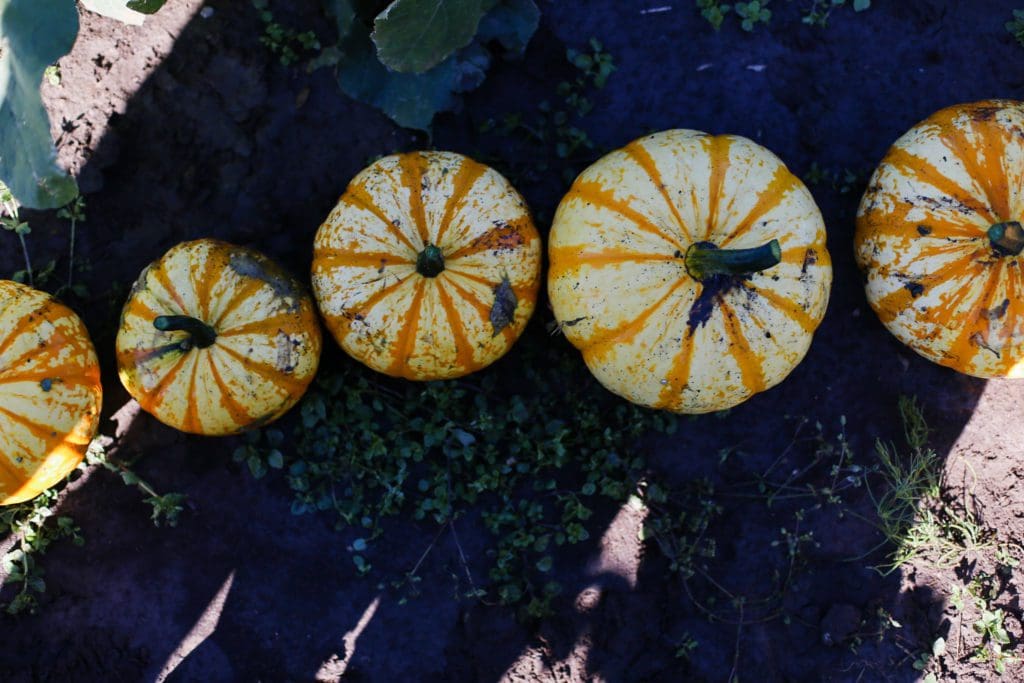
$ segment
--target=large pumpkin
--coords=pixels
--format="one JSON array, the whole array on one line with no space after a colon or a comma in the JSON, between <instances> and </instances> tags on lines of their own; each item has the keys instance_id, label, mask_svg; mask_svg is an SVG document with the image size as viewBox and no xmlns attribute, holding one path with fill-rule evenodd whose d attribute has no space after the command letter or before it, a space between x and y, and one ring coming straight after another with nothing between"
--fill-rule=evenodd
<instances>
[{"instance_id":1,"label":"large pumpkin","mask_svg":"<svg viewBox=\"0 0 1024 683\"><path fill-rule=\"evenodd\" d=\"M300 399L316 372L321 346L321 337L312 300L299 283L268 258L253 250L210 239L179 243L141 273L123 310L116 343L119 374L122 382L141 407L166 424L186 432L210 435L232 434L276 420Z\"/></svg>"},{"instance_id":2,"label":"large pumpkin","mask_svg":"<svg viewBox=\"0 0 1024 683\"><path fill-rule=\"evenodd\" d=\"M313 289L327 326L345 351L371 368L393 376L421 380L458 377L487 366L507 352L523 330L535 306L540 274L540 240L524 200L501 174L460 154L444 152L418 152L384 157L357 174L316 235L312 275Z\"/></svg>"},{"instance_id":3,"label":"large pumpkin","mask_svg":"<svg viewBox=\"0 0 1024 683\"><path fill-rule=\"evenodd\" d=\"M684 413L700 413L728 408L780 382L803 358L826 309L832 273L822 217L806 187L772 153L748 139L735 136L712 136L693 130L671 130L646 136L600 159L579 176L557 210L550 237L548 290L555 316L567 338L580 349L589 368L606 388L638 404Z\"/></svg>"},{"instance_id":4,"label":"large pumpkin","mask_svg":"<svg viewBox=\"0 0 1024 683\"><path fill-rule=\"evenodd\" d=\"M82 459L98 427L102 398L98 361L86 328L76 314L45 293L11 281L0 281L0 505L12 504L31 499L69 474Z\"/></svg>"},{"instance_id":5,"label":"large pumpkin","mask_svg":"<svg viewBox=\"0 0 1024 683\"><path fill-rule=\"evenodd\" d=\"M950 107L935 113L897 140L875 171L859 209L855 242L857 262L865 273L867 298L884 325L901 341L932 361L978 377L1024 377L1024 255L1024 103L995 100Z\"/></svg>"}]
</instances>

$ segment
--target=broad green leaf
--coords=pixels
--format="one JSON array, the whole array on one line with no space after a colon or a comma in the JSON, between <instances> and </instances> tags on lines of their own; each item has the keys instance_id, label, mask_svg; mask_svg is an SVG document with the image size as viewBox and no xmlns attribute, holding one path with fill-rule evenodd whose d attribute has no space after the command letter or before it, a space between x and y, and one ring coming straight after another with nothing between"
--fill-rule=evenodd
<instances>
[{"instance_id":1,"label":"broad green leaf","mask_svg":"<svg viewBox=\"0 0 1024 683\"><path fill-rule=\"evenodd\" d=\"M88 10L107 17L112 18L126 24L133 25L142 25L145 19L145 15L128 7L126 0L81 0L83 6Z\"/></svg>"},{"instance_id":2,"label":"broad green leaf","mask_svg":"<svg viewBox=\"0 0 1024 683\"><path fill-rule=\"evenodd\" d=\"M353 31L342 46L343 57L338 65L338 80L341 88L349 96L379 108L400 126L427 131L436 112L453 109L458 103L458 94L474 89L481 84L490 63L490 54L476 43L470 45L423 74L400 73L389 70L378 60L368 35Z\"/></svg>"},{"instance_id":3,"label":"broad green leaf","mask_svg":"<svg viewBox=\"0 0 1024 683\"><path fill-rule=\"evenodd\" d=\"M494 4L494 8L486 14L479 24L477 39L481 44L496 40L510 53L514 55L522 54L539 25L540 11L534 0L503 0Z\"/></svg>"},{"instance_id":4,"label":"broad green leaf","mask_svg":"<svg viewBox=\"0 0 1024 683\"><path fill-rule=\"evenodd\" d=\"M39 92L42 77L46 68L70 51L78 31L78 15L74 0L0 0L0 178L9 188L19 205L40 209L58 208L70 202L78 192L75 180L58 167L48 120Z\"/></svg>"},{"instance_id":5,"label":"broad green leaf","mask_svg":"<svg viewBox=\"0 0 1024 683\"><path fill-rule=\"evenodd\" d=\"M128 0L126 6L130 9L147 15L155 13L165 4L166 0Z\"/></svg>"},{"instance_id":6,"label":"broad green leaf","mask_svg":"<svg viewBox=\"0 0 1024 683\"><path fill-rule=\"evenodd\" d=\"M375 20L372 38L377 48L377 54L381 62L396 72L421 74L438 65L457 50L466 46L472 41L485 10L481 0L394 0Z\"/></svg>"},{"instance_id":7,"label":"broad green leaf","mask_svg":"<svg viewBox=\"0 0 1024 683\"><path fill-rule=\"evenodd\" d=\"M853 7L855 11L860 12L869 9L871 4L870 0L854 0Z\"/></svg>"}]
</instances>

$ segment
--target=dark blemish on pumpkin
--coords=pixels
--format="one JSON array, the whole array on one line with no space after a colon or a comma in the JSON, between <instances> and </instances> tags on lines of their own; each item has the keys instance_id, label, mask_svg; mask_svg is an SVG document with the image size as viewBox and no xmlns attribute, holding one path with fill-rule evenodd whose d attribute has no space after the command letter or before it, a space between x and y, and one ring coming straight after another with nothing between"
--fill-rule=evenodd
<instances>
[{"instance_id":1,"label":"dark blemish on pumpkin","mask_svg":"<svg viewBox=\"0 0 1024 683\"><path fill-rule=\"evenodd\" d=\"M771 332L766 330L764 334L765 338L772 338L772 336Z\"/></svg>"},{"instance_id":2,"label":"dark blemish on pumpkin","mask_svg":"<svg viewBox=\"0 0 1024 683\"><path fill-rule=\"evenodd\" d=\"M49 378L44 378L40 383L41 388L45 392L51 391L52 387L52 380Z\"/></svg>"},{"instance_id":3,"label":"dark blemish on pumpkin","mask_svg":"<svg viewBox=\"0 0 1024 683\"><path fill-rule=\"evenodd\" d=\"M377 271L378 275L384 273L387 262L386 258L381 258L380 261L381 264Z\"/></svg>"},{"instance_id":4,"label":"dark blemish on pumpkin","mask_svg":"<svg viewBox=\"0 0 1024 683\"><path fill-rule=\"evenodd\" d=\"M1010 300L1006 297L999 306L991 309L982 309L982 315L989 320L996 320L1005 316L1009 306Z\"/></svg>"},{"instance_id":5,"label":"dark blemish on pumpkin","mask_svg":"<svg viewBox=\"0 0 1024 683\"><path fill-rule=\"evenodd\" d=\"M278 330L275 338L276 354L276 359L275 364L278 370L287 374L293 372L295 364L294 346L290 337L283 330Z\"/></svg>"},{"instance_id":6,"label":"dark blemish on pumpkin","mask_svg":"<svg viewBox=\"0 0 1024 683\"><path fill-rule=\"evenodd\" d=\"M489 319L492 325L493 331L492 336L496 336L504 329L513 322L518 301L507 275L493 290L495 299L489 314Z\"/></svg>"},{"instance_id":7,"label":"dark blemish on pumpkin","mask_svg":"<svg viewBox=\"0 0 1024 683\"><path fill-rule=\"evenodd\" d=\"M903 285L910 293L913 298L916 298L922 294L924 290L924 286L922 284L915 282L908 282Z\"/></svg>"},{"instance_id":8,"label":"dark blemish on pumpkin","mask_svg":"<svg viewBox=\"0 0 1024 683\"><path fill-rule=\"evenodd\" d=\"M817 252L813 249L809 248L805 254L801 270L801 275L806 275L808 268L816 264L817 262Z\"/></svg>"},{"instance_id":9,"label":"dark blemish on pumpkin","mask_svg":"<svg viewBox=\"0 0 1024 683\"><path fill-rule=\"evenodd\" d=\"M238 251L231 254L229 260L229 268L240 276L257 279L269 285L277 296L287 301L286 308L290 313L299 310L302 295L297 286L296 282L265 260L246 252Z\"/></svg>"},{"instance_id":10,"label":"dark blemish on pumpkin","mask_svg":"<svg viewBox=\"0 0 1024 683\"><path fill-rule=\"evenodd\" d=\"M970 336L970 340L976 347L982 348L991 352L999 359L1001 356L1000 352L987 344L980 332L976 332Z\"/></svg>"},{"instance_id":11,"label":"dark blemish on pumpkin","mask_svg":"<svg viewBox=\"0 0 1024 683\"><path fill-rule=\"evenodd\" d=\"M673 255L674 258L683 258L683 255L681 251L677 250L676 250Z\"/></svg>"},{"instance_id":12,"label":"dark blemish on pumpkin","mask_svg":"<svg viewBox=\"0 0 1024 683\"><path fill-rule=\"evenodd\" d=\"M697 328L706 324L711 317L715 309L715 305L726 292L740 285L745 278L741 276L735 276L720 274L709 276L703 281L700 293L690 308L687 325L691 332Z\"/></svg>"},{"instance_id":13,"label":"dark blemish on pumpkin","mask_svg":"<svg viewBox=\"0 0 1024 683\"><path fill-rule=\"evenodd\" d=\"M922 236L926 236L932 233L932 229L925 225L918 225L917 228L918 233Z\"/></svg>"}]
</instances>

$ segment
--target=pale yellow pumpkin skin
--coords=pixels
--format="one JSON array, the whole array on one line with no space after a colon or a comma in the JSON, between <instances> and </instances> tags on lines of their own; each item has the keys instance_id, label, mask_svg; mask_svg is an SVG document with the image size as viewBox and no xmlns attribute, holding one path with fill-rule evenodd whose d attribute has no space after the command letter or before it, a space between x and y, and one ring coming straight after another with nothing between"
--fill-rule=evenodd
<instances>
[{"instance_id":1,"label":"pale yellow pumpkin skin","mask_svg":"<svg viewBox=\"0 0 1024 683\"><path fill-rule=\"evenodd\" d=\"M59 482L79 464L98 428L102 399L99 364L86 328L76 314L49 295L13 281L0 281L0 505L8 505L29 500Z\"/></svg>"},{"instance_id":2,"label":"pale yellow pumpkin skin","mask_svg":"<svg viewBox=\"0 0 1024 683\"><path fill-rule=\"evenodd\" d=\"M557 210L549 242L548 291L556 319L567 338L581 351L587 365L603 386L634 403L680 413L701 413L729 408L781 382L804 357L827 307L832 271L822 216L809 192L775 155L748 139L736 136L712 136L694 130L670 130L647 136L601 158L578 177ZM754 249L770 243L778 239L782 260L769 268L743 276L705 283L687 270L685 255L694 244L709 243L721 249Z\"/></svg>"},{"instance_id":3,"label":"pale yellow pumpkin skin","mask_svg":"<svg viewBox=\"0 0 1024 683\"><path fill-rule=\"evenodd\" d=\"M185 432L208 435L234 434L278 419L299 400L313 378L319 363L321 336L312 299L299 283L269 259L256 251L215 240L203 239L177 245L143 271L123 309L116 345L119 376L125 387L142 408L166 424ZM158 331L153 322L160 316L188 316L206 323L217 333L213 345L200 349L185 330Z\"/></svg>"},{"instance_id":4,"label":"pale yellow pumpkin skin","mask_svg":"<svg viewBox=\"0 0 1024 683\"><path fill-rule=\"evenodd\" d=\"M1024 256L997 253L986 233L993 224L1024 221L1024 103L994 100L948 107L932 115L897 140L874 173L859 208L855 241L856 261L865 274L867 300L890 332L925 358L967 374L983 378L1024 376Z\"/></svg>"},{"instance_id":5,"label":"pale yellow pumpkin skin","mask_svg":"<svg viewBox=\"0 0 1024 683\"><path fill-rule=\"evenodd\" d=\"M384 157L357 174L316 235L312 275L313 290L327 326L345 351L375 371L412 380L435 380L462 376L487 366L505 354L521 334L534 309L540 281L541 242L524 199L500 173L461 155L447 152L416 152ZM421 274L416 263L426 248L435 246L443 256L443 270L432 276ZM507 305L505 320L494 307L499 299Z\"/></svg>"}]
</instances>

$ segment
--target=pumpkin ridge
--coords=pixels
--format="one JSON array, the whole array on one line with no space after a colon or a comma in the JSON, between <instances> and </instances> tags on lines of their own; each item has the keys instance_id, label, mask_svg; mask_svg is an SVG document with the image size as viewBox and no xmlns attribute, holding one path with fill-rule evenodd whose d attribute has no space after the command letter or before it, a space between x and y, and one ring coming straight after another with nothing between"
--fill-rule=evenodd
<instances>
[{"instance_id":1,"label":"pumpkin ridge","mask_svg":"<svg viewBox=\"0 0 1024 683\"><path fill-rule=\"evenodd\" d=\"M992 268L979 270L983 273L988 272L988 277L984 289L973 297L974 305L968 307L969 312L962 324L962 328L949 347L949 355L957 359L968 358L973 355L970 350L971 344L974 340L976 335L982 335L984 342L984 336L990 329L990 325L982 314L983 310L991 306L992 297L998 289L1000 271L1003 265L1001 260ZM951 300L949 305L942 307L948 309L944 314L952 321L953 314L960 308L959 304L970 297L972 293L972 287L966 286L958 289L955 306Z\"/></svg>"},{"instance_id":2,"label":"pumpkin ridge","mask_svg":"<svg viewBox=\"0 0 1024 683\"><path fill-rule=\"evenodd\" d=\"M673 262L678 258L674 254L640 253L624 251L606 250L598 252L589 252L577 253L578 246L551 246L549 250L549 278L561 277L586 265L596 269L609 265L623 263L639 263L653 261Z\"/></svg>"},{"instance_id":3,"label":"pumpkin ridge","mask_svg":"<svg viewBox=\"0 0 1024 683\"><path fill-rule=\"evenodd\" d=\"M946 128L946 133L939 138L947 149L960 160L969 176L975 179L984 195L988 206L995 214L1001 220L1009 220L1008 191L1002 160L1006 153L1005 140L997 127L994 140L998 141L998 149L994 149L992 131L986 127L979 128L972 119L968 125L976 137L987 147L983 163L979 158L977 145L973 145L966 139L966 134L953 123ZM997 167L991 167L994 159ZM998 184L1002 181L1002 187Z\"/></svg>"},{"instance_id":4,"label":"pumpkin ridge","mask_svg":"<svg viewBox=\"0 0 1024 683\"><path fill-rule=\"evenodd\" d=\"M1007 268L1006 289L1006 297L1012 302L1019 301L1020 291L1019 281L1021 277L1021 266L1014 268ZM1015 305L1008 306L1004 323L1008 340L1012 341L1014 337L1018 335L1018 331L1020 324L1020 316ZM1000 363L1000 370L1005 376L1019 361L1014 354L1005 354Z\"/></svg>"},{"instance_id":5,"label":"pumpkin ridge","mask_svg":"<svg viewBox=\"0 0 1024 683\"><path fill-rule=\"evenodd\" d=\"M677 207L671 197L654 160L647 149L642 145L640 140L635 140L623 148L624 152L647 174L651 182L664 199L677 223L683 241L694 241L694 237L688 229Z\"/></svg>"},{"instance_id":6,"label":"pumpkin ridge","mask_svg":"<svg viewBox=\"0 0 1024 683\"><path fill-rule=\"evenodd\" d=\"M415 348L421 314L422 303L426 281L421 277L414 285L415 290L409 309L409 317L406 323L406 327L400 331L393 349L392 361L388 368L388 373L397 376L405 376L412 373L403 372L403 368L408 370Z\"/></svg>"},{"instance_id":7,"label":"pumpkin ridge","mask_svg":"<svg viewBox=\"0 0 1024 683\"><path fill-rule=\"evenodd\" d=\"M598 182L578 179L569 192L569 196L598 207L616 213L633 222L637 228L660 238L674 248L682 251L686 250L683 244L671 235L666 233L652 220L647 216L634 209L626 202L615 198L613 193L604 189Z\"/></svg>"},{"instance_id":8,"label":"pumpkin ridge","mask_svg":"<svg viewBox=\"0 0 1024 683\"><path fill-rule=\"evenodd\" d=\"M156 281L165 291L178 306L176 313L187 315L189 308L186 306L183 298L167 274L165 269L161 267L156 267L150 271ZM154 296L159 302L160 298L154 292Z\"/></svg>"},{"instance_id":9,"label":"pumpkin ridge","mask_svg":"<svg viewBox=\"0 0 1024 683\"><path fill-rule=\"evenodd\" d=\"M240 426L248 424L254 420L253 416L249 413L241 403L235 398L227 385L224 381L215 361L215 356L212 352L205 355L215 384L220 392L220 399L224 404L229 414L236 424Z\"/></svg>"},{"instance_id":10,"label":"pumpkin ridge","mask_svg":"<svg viewBox=\"0 0 1024 683\"><path fill-rule=\"evenodd\" d=\"M246 301L260 289L265 283L256 279L248 279L243 281L240 287L234 290L223 309L220 312L210 326L219 330L224 324L226 319L233 313Z\"/></svg>"},{"instance_id":11,"label":"pumpkin ridge","mask_svg":"<svg viewBox=\"0 0 1024 683\"><path fill-rule=\"evenodd\" d=\"M355 311L354 315L358 315L367 316L374 307L396 291L404 284L412 281L411 276L407 276L399 279L391 285L386 285L374 293L364 301L355 306L350 307L347 311ZM334 319L344 318L348 317L344 312L340 315L333 315Z\"/></svg>"},{"instance_id":12,"label":"pumpkin ridge","mask_svg":"<svg viewBox=\"0 0 1024 683\"><path fill-rule=\"evenodd\" d=\"M723 195L723 188L731 163L730 154L732 143L731 138L727 136L710 136L700 139L710 162L709 175L709 192L708 211L705 228L704 240L710 240L718 223L719 204Z\"/></svg>"},{"instance_id":13,"label":"pumpkin ridge","mask_svg":"<svg viewBox=\"0 0 1024 683\"><path fill-rule=\"evenodd\" d=\"M798 179L781 164L776 169L768 186L761 190L753 207L748 211L746 216L723 238L717 243L723 248L735 239L747 232L758 219L782 203L783 201L796 186Z\"/></svg>"},{"instance_id":14,"label":"pumpkin ridge","mask_svg":"<svg viewBox=\"0 0 1024 683\"><path fill-rule=\"evenodd\" d=\"M455 215L461 210L463 201L473 186L487 170L486 166L468 158L464 158L453 184L453 189L446 201L434 243L440 247L445 248L443 238Z\"/></svg>"},{"instance_id":15,"label":"pumpkin ridge","mask_svg":"<svg viewBox=\"0 0 1024 683\"><path fill-rule=\"evenodd\" d=\"M233 357L249 371L258 375L276 388L283 388L286 396L290 396L294 392L301 393L305 391L306 383L295 378L295 376L277 372L276 368L271 367L264 364L255 362L227 345L221 345L216 348Z\"/></svg>"},{"instance_id":16,"label":"pumpkin ridge","mask_svg":"<svg viewBox=\"0 0 1024 683\"><path fill-rule=\"evenodd\" d=\"M0 340L0 361L3 361L3 356L18 339L35 330L46 321L48 317L46 314L50 301L44 301L41 305L22 316L14 326L8 336ZM22 322L27 318L31 319L22 326Z\"/></svg>"},{"instance_id":17,"label":"pumpkin ridge","mask_svg":"<svg viewBox=\"0 0 1024 683\"><path fill-rule=\"evenodd\" d=\"M492 290L501 284L501 280L495 281L488 278L449 267L445 272L483 285ZM520 301L523 301L524 297L528 297L531 292L535 291L538 286L532 283L518 285L514 284L511 285L512 291Z\"/></svg>"},{"instance_id":18,"label":"pumpkin ridge","mask_svg":"<svg viewBox=\"0 0 1024 683\"><path fill-rule=\"evenodd\" d=\"M166 371L164 375L154 386L151 390L147 391L143 397L137 399L141 407L147 412L153 412L161 405L164 394L175 378L189 354L182 353L172 366Z\"/></svg>"},{"instance_id":19,"label":"pumpkin ridge","mask_svg":"<svg viewBox=\"0 0 1024 683\"><path fill-rule=\"evenodd\" d=\"M394 223L372 200L367 189L363 185L353 182L349 186L340 201L364 210L368 211L376 217L386 226L389 233L409 248L410 252L415 253L419 251L402 228Z\"/></svg>"},{"instance_id":20,"label":"pumpkin ridge","mask_svg":"<svg viewBox=\"0 0 1024 683\"><path fill-rule=\"evenodd\" d=\"M318 261L317 266L322 269L328 267L348 267L383 268L398 265L409 265L414 264L412 260L387 252L357 252L333 248L320 248L315 250L314 258Z\"/></svg>"},{"instance_id":21,"label":"pumpkin ridge","mask_svg":"<svg viewBox=\"0 0 1024 683\"><path fill-rule=\"evenodd\" d=\"M687 283L686 279L680 278L679 280L671 284L664 295L641 312L633 319L616 328L603 331L600 335L592 336L586 341L588 347L584 351L584 355L589 351L596 351L598 347L604 347L612 343L621 343L634 336L642 328L643 324L675 294L681 286Z\"/></svg>"},{"instance_id":22,"label":"pumpkin ridge","mask_svg":"<svg viewBox=\"0 0 1024 683\"><path fill-rule=\"evenodd\" d=\"M266 318L251 321L235 327L225 329L218 332L218 338L234 336L259 332L261 328L277 325L278 331L293 336L299 336L302 332L301 316L293 312L285 311Z\"/></svg>"},{"instance_id":23,"label":"pumpkin ridge","mask_svg":"<svg viewBox=\"0 0 1024 683\"><path fill-rule=\"evenodd\" d=\"M660 391L656 406L663 406L675 411L677 405L681 404L682 400L681 394L688 384L695 347L695 336L693 330L688 328L683 331L680 350L673 358L668 375L665 378L665 383Z\"/></svg>"},{"instance_id":24,"label":"pumpkin ridge","mask_svg":"<svg viewBox=\"0 0 1024 683\"><path fill-rule=\"evenodd\" d=\"M0 413L4 414L13 422L22 425L29 433L38 438L46 444L45 450L49 452L58 441L65 441L60 437L59 433L55 435L55 430L52 428L47 428L21 415L10 410L3 406L0 406ZM26 444L21 444L25 453L32 452L33 449L28 448Z\"/></svg>"},{"instance_id":25,"label":"pumpkin ridge","mask_svg":"<svg viewBox=\"0 0 1024 683\"><path fill-rule=\"evenodd\" d=\"M199 307L200 317L203 321L210 319L211 315L210 307L212 302L212 292L215 286L219 283L222 271L222 264L207 250L202 275L198 282L192 279L192 287ZM191 270L189 275L194 275L195 271Z\"/></svg>"},{"instance_id":26,"label":"pumpkin ridge","mask_svg":"<svg viewBox=\"0 0 1024 683\"><path fill-rule=\"evenodd\" d=\"M456 364L468 373L480 369L475 360L475 355L473 347L466 335L463 327L463 323L455 305L443 282L438 281L437 292L442 307L445 312L454 338L456 350Z\"/></svg>"},{"instance_id":27,"label":"pumpkin ridge","mask_svg":"<svg viewBox=\"0 0 1024 683\"><path fill-rule=\"evenodd\" d=\"M807 332L811 334L817 327L818 323L795 302L768 289L759 287L748 281L744 283L744 287L764 299Z\"/></svg>"},{"instance_id":28,"label":"pumpkin ridge","mask_svg":"<svg viewBox=\"0 0 1024 683\"><path fill-rule=\"evenodd\" d=\"M499 251L506 250L513 252L529 246L535 239L539 239L539 235L533 234L524 235L523 232L533 232L525 229L531 224L529 218L523 218L514 222L498 221L492 228L474 238L467 244L446 255L446 260L453 261L492 250Z\"/></svg>"},{"instance_id":29,"label":"pumpkin ridge","mask_svg":"<svg viewBox=\"0 0 1024 683\"><path fill-rule=\"evenodd\" d=\"M416 152L401 155L398 160L400 172L400 182L409 191L408 208L422 245L425 246L431 243L426 218L423 197L423 181L429 167L429 162L425 156Z\"/></svg>"},{"instance_id":30,"label":"pumpkin ridge","mask_svg":"<svg viewBox=\"0 0 1024 683\"><path fill-rule=\"evenodd\" d=\"M765 390L766 382L760 364L760 359L755 357L748 341L743 331L740 319L730 304L722 298L719 302L719 307L724 323L724 328L731 341L727 348L729 353L735 360L740 371L741 381L748 392L755 394Z\"/></svg>"},{"instance_id":31,"label":"pumpkin ridge","mask_svg":"<svg viewBox=\"0 0 1024 683\"><path fill-rule=\"evenodd\" d=\"M871 297L869 301L883 323L889 323L896 319L900 313L912 304L914 296L910 288L903 286L879 298ZM917 279L916 283L924 287L928 287L935 283L940 281L949 275L974 263L974 251L949 262L940 268Z\"/></svg>"},{"instance_id":32,"label":"pumpkin ridge","mask_svg":"<svg viewBox=\"0 0 1024 683\"><path fill-rule=\"evenodd\" d=\"M958 205L944 207L964 214L965 221L972 212L980 217L989 224L998 222L991 212L990 208L970 191L964 188L940 171L926 159L913 154L903 147L894 146L882 161L892 166L898 173L908 176L937 190L943 197L947 197Z\"/></svg>"},{"instance_id":33,"label":"pumpkin ridge","mask_svg":"<svg viewBox=\"0 0 1024 683\"><path fill-rule=\"evenodd\" d=\"M189 400L185 402L185 410L182 417L181 426L182 431L193 433L198 433L202 430L198 418L196 400ZM200 356L209 354L189 354L191 357L191 372L190 372L186 391L188 396L196 396L196 376L200 361Z\"/></svg>"}]
</instances>

